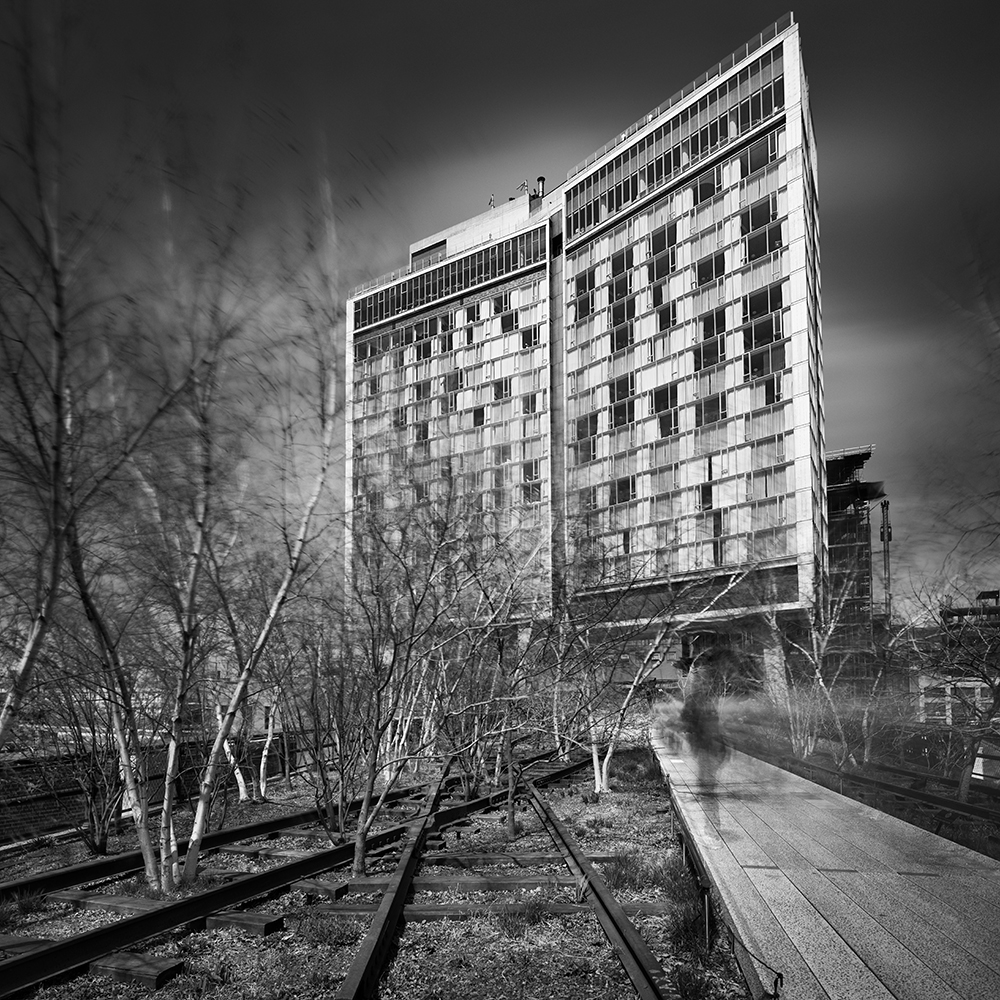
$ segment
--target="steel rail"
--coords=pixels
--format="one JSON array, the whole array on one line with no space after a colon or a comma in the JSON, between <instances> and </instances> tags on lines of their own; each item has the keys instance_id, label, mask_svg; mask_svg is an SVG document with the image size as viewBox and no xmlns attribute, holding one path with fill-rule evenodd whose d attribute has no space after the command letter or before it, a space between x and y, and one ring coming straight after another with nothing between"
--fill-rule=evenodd
<instances>
[{"instance_id":1,"label":"steel rail","mask_svg":"<svg viewBox=\"0 0 1000 1000\"><path fill-rule=\"evenodd\" d=\"M405 912L405 900L411 888L428 832L444 828L475 813L497 808L507 802L508 790L504 789L468 802L440 808L439 801L443 783L428 798L428 811L420 819L411 823L409 837L396 871L389 881L368 932L343 983L335 996L335 1000L364 1000L377 996L379 983L391 954L391 945ZM539 778L541 782L548 782L567 777L591 763L588 757L562 766ZM538 764L551 753L530 758L530 764Z\"/></svg>"},{"instance_id":2,"label":"steel rail","mask_svg":"<svg viewBox=\"0 0 1000 1000\"><path fill-rule=\"evenodd\" d=\"M563 855L571 872L579 881L585 897L594 910L607 938L614 948L622 965L642 1000L664 1000L668 987L667 974L594 867L579 849L563 826L539 794L533 782L525 781L534 808L542 823Z\"/></svg>"},{"instance_id":3,"label":"steel rail","mask_svg":"<svg viewBox=\"0 0 1000 1000\"><path fill-rule=\"evenodd\" d=\"M84 970L95 960L111 952L126 949L148 938L185 925L198 925L210 914L245 903L350 862L353 858L354 844L350 843L272 868L175 902L165 902L159 907L48 945L27 954L0 961L0 999L17 995L47 982ZM398 824L366 839L369 851L385 846L407 835L417 821L433 821L434 825L446 826L473 812L495 807L506 800L508 792L505 788L493 795L420 815L406 824ZM544 781L556 780L588 764L586 759L557 770L543 777ZM255 828L279 824L278 829L305 815L315 816L315 811L251 825ZM393 792L393 799L413 794L413 787ZM246 839L247 826L213 836L242 831L236 839ZM441 782L443 787L458 780L451 778ZM76 870L88 866L72 866Z\"/></svg>"},{"instance_id":4,"label":"steel rail","mask_svg":"<svg viewBox=\"0 0 1000 1000\"><path fill-rule=\"evenodd\" d=\"M0 883L0 900L21 895L56 891L87 882L92 882L143 870L142 852L132 851L110 857L57 869L24 879ZM274 819L221 830L206 835L202 841L202 849L207 851L237 841L262 836L304 823L321 822L321 813L314 808ZM386 802L406 797L427 786L410 786L389 793ZM349 803L348 812L355 812L359 807L362 799L358 798ZM178 846L181 857L186 853L188 842L185 838Z\"/></svg>"},{"instance_id":5,"label":"steel rail","mask_svg":"<svg viewBox=\"0 0 1000 1000\"><path fill-rule=\"evenodd\" d=\"M428 794L425 814L409 825L407 841L396 870L390 880L371 923L345 979L335 995L335 1000L364 1000L377 996L378 984L391 952L391 947L402 917L406 897L410 891L428 829L432 823L444 786L444 778L451 763L450 758L445 764L440 782Z\"/></svg>"},{"instance_id":6,"label":"steel rail","mask_svg":"<svg viewBox=\"0 0 1000 1000\"><path fill-rule=\"evenodd\" d=\"M898 797L907 799L930 806L941 812L988 821L1000 825L1000 811L960 802L950 798L916 790L892 783L826 767L821 765L795 759L788 759L789 763L801 770L826 774L841 781L884 791Z\"/></svg>"},{"instance_id":7,"label":"steel rail","mask_svg":"<svg viewBox=\"0 0 1000 1000\"><path fill-rule=\"evenodd\" d=\"M299 859L258 874L252 875L188 898L166 903L157 908L46 946L26 955L0 962L0 998L11 996L55 978L84 969L93 961L112 951L121 950L160 933L189 924L196 924L211 914L246 902L351 861L355 844L349 843L306 858ZM406 835L409 825L398 825L367 838L368 850L384 846Z\"/></svg>"},{"instance_id":8,"label":"steel rail","mask_svg":"<svg viewBox=\"0 0 1000 1000\"><path fill-rule=\"evenodd\" d=\"M939 784L949 788L957 788L961 784L959 779L931 771L910 769L883 763L871 762L866 766L902 776L924 781L931 784ZM988 783L981 778L974 776L970 783L970 791L989 800L1000 800L1000 787Z\"/></svg>"}]
</instances>

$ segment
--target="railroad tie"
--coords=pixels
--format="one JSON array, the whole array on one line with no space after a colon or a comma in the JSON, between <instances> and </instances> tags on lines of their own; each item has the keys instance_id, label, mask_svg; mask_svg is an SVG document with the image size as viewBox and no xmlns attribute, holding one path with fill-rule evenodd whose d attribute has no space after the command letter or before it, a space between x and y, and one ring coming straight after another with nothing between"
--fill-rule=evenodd
<instances>
[{"instance_id":1,"label":"railroad tie","mask_svg":"<svg viewBox=\"0 0 1000 1000\"><path fill-rule=\"evenodd\" d=\"M156 957L144 954L128 952L120 952L107 955L90 963L89 967L92 974L107 976L117 981L129 983L138 983L154 990L159 988L184 970L184 964L182 960Z\"/></svg>"}]
</instances>

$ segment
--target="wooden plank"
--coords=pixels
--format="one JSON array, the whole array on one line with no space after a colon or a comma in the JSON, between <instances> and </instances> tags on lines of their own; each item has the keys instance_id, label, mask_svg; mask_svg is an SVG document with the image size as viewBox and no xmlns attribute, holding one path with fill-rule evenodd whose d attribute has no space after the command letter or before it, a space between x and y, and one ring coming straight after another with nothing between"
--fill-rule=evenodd
<instances>
[{"instance_id":1,"label":"wooden plank","mask_svg":"<svg viewBox=\"0 0 1000 1000\"><path fill-rule=\"evenodd\" d=\"M964 915L967 921L993 928L1000 926L1000 900L991 902L969 891L954 879L946 876L930 876L919 874L902 873L915 885L942 901Z\"/></svg>"},{"instance_id":2,"label":"wooden plank","mask_svg":"<svg viewBox=\"0 0 1000 1000\"><path fill-rule=\"evenodd\" d=\"M304 892L308 896L320 895L336 900L347 894L350 887L347 881L331 881L323 879L305 879L293 883L290 888Z\"/></svg>"},{"instance_id":3,"label":"wooden plank","mask_svg":"<svg viewBox=\"0 0 1000 1000\"><path fill-rule=\"evenodd\" d=\"M120 952L105 956L90 964L90 971L95 974L108 976L117 981L132 983L139 983L151 989L157 989L184 970L184 961L127 952Z\"/></svg>"},{"instance_id":4,"label":"wooden plank","mask_svg":"<svg viewBox=\"0 0 1000 1000\"><path fill-rule=\"evenodd\" d=\"M147 912L164 907L167 901L149 899L144 897L134 897L97 893L86 890L64 890L47 894L47 901L70 903L85 909L93 909L128 915Z\"/></svg>"},{"instance_id":5,"label":"wooden plank","mask_svg":"<svg viewBox=\"0 0 1000 1000\"><path fill-rule=\"evenodd\" d=\"M867 1000L894 1000L893 995L792 884L785 874L773 870L749 870L747 875L788 934L793 943L831 1000L856 1000L862 996Z\"/></svg>"},{"instance_id":6,"label":"wooden plank","mask_svg":"<svg viewBox=\"0 0 1000 1000\"><path fill-rule=\"evenodd\" d=\"M717 848L700 852L701 859L713 883L727 919L748 953L761 982L770 985L775 977L772 969L781 973L784 981L783 995L804 1000L827 1000L828 996L789 936L728 846L720 844ZM679 804L687 817L694 803L686 799Z\"/></svg>"},{"instance_id":7,"label":"wooden plank","mask_svg":"<svg viewBox=\"0 0 1000 1000\"><path fill-rule=\"evenodd\" d=\"M0 934L0 950L7 955L17 955L26 954L44 947L52 943L52 939L30 937L18 935Z\"/></svg>"},{"instance_id":8,"label":"wooden plank","mask_svg":"<svg viewBox=\"0 0 1000 1000\"><path fill-rule=\"evenodd\" d=\"M406 904L403 909L403 920L413 922L465 919L490 915L525 912L527 904L519 902L508 902L484 901L480 902L457 902L445 904ZM375 913L380 905L375 902L354 902L347 900L328 904L318 904L310 911L338 915L363 915ZM673 912L676 908L673 903L653 902L621 903L623 909L629 916L642 915L664 916ZM592 908L587 904L544 902L542 905L545 913L555 916L593 914Z\"/></svg>"},{"instance_id":9,"label":"wooden plank","mask_svg":"<svg viewBox=\"0 0 1000 1000\"><path fill-rule=\"evenodd\" d=\"M991 983L989 996L1000 996L1000 954L995 929L971 926L967 917L926 893L904 876L890 875L873 878L859 873L834 873L827 876L842 892L860 905L891 933L901 940L943 979L964 996L977 996L976 983Z\"/></svg>"},{"instance_id":10,"label":"wooden plank","mask_svg":"<svg viewBox=\"0 0 1000 1000\"><path fill-rule=\"evenodd\" d=\"M725 807L727 811L776 866L783 870L824 867L844 867L843 859L835 855L802 831L796 828L794 818L786 811L779 812L773 808L761 808L758 804L759 814L754 808L755 804L740 800L726 800Z\"/></svg>"},{"instance_id":11,"label":"wooden plank","mask_svg":"<svg viewBox=\"0 0 1000 1000\"><path fill-rule=\"evenodd\" d=\"M413 889L428 892L459 891L469 892L482 891L524 891L542 888L574 888L578 882L570 875L535 877L493 876L415 876L412 881ZM390 883L388 877L351 878L345 884L350 892L383 892Z\"/></svg>"},{"instance_id":12,"label":"wooden plank","mask_svg":"<svg viewBox=\"0 0 1000 1000\"><path fill-rule=\"evenodd\" d=\"M508 865L522 867L545 864L565 866L564 858L556 854L533 853L513 854L491 853L425 852L422 859L424 866L435 865L445 867L477 867L485 865ZM586 856L592 863L610 863L616 855L610 853L591 853Z\"/></svg>"},{"instance_id":13,"label":"wooden plank","mask_svg":"<svg viewBox=\"0 0 1000 1000\"><path fill-rule=\"evenodd\" d=\"M793 870L786 873L790 882L886 987L897 997L915 998L924 997L936 1000L966 1000L975 994L951 988L948 981L926 964L921 947L915 942L916 921L907 917L906 911L900 908L891 924L881 922L839 889L837 885L819 873L799 870ZM907 943L897 933L905 934Z\"/></svg>"},{"instance_id":14,"label":"wooden plank","mask_svg":"<svg viewBox=\"0 0 1000 1000\"><path fill-rule=\"evenodd\" d=\"M280 914L261 912L234 911L221 911L208 916L206 922L206 930L235 927L253 936L263 937L280 930L284 929L284 916Z\"/></svg>"}]
</instances>

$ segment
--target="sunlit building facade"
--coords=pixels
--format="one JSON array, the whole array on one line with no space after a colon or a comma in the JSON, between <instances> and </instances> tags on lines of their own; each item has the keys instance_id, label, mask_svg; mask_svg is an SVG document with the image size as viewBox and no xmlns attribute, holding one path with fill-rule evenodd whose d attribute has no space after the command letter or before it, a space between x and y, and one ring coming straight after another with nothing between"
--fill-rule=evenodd
<instances>
[{"instance_id":1,"label":"sunlit building facade","mask_svg":"<svg viewBox=\"0 0 1000 1000\"><path fill-rule=\"evenodd\" d=\"M702 617L736 617L763 603L790 611L810 605L826 572L824 418L816 157L797 27L788 14L574 168L565 183L546 192L543 187L412 246L410 267L356 290L348 302L349 474L358 504L372 504L373 478L405 457L414 471L413 500L432 499L435 490L457 481L521 533L550 589L627 587L644 594L675 592L686 580L717 580L729 597L703 606Z\"/></svg>"}]
</instances>

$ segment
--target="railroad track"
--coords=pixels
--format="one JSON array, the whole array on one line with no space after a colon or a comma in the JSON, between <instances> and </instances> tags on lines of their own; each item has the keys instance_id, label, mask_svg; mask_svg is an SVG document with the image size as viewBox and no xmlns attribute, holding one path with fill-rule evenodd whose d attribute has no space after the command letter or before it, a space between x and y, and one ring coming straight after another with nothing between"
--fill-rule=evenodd
<instances>
[{"instance_id":1,"label":"railroad track","mask_svg":"<svg viewBox=\"0 0 1000 1000\"><path fill-rule=\"evenodd\" d=\"M446 801L449 785L445 777L415 798L413 789L400 790L399 799L412 805L412 816L368 838L369 853L399 848L394 872L381 878L353 879L340 874L353 860L354 844L308 852L256 874L239 874L229 882L187 898L165 902L106 895L89 890L52 890L55 884L81 885L81 865L74 872L52 873L20 885L44 886L54 899L129 913L113 923L60 941L25 941L22 952L0 962L0 998L21 994L48 981L92 968L118 971L148 985L157 985L178 970L167 962L127 950L162 932L188 927L241 926L250 933L267 933L269 924L281 927L281 913L248 912L247 907L297 888L312 899L312 912L371 913L371 925L337 994L337 1000L354 1000L375 995L402 921L460 918L490 910L515 913L519 904L425 904L419 893L457 884L471 891L487 887L497 892L507 885L519 893L529 885L556 884L575 892L575 902L551 905L552 913L594 911L640 998L654 1000L664 995L665 972L603 882L592 862L608 858L584 855L539 793L539 787L567 781L590 763L588 758L566 765L533 763L520 786L553 841L552 852L516 859L514 876L478 875L475 868L497 862L496 856L443 852L443 832L506 804L507 789L468 802ZM307 813L226 833L228 843L307 823ZM532 877L529 865L564 863L565 875ZM461 867L460 876L418 875L421 865ZM349 892L381 893L378 903L352 903ZM82 876L92 886L95 866ZM7 894L16 893L15 883L3 886ZM11 947L10 938L0 940L0 946Z\"/></svg>"}]
</instances>

